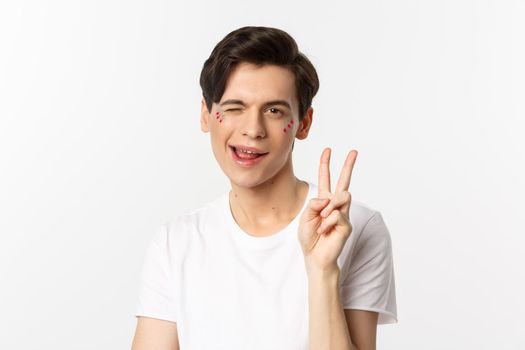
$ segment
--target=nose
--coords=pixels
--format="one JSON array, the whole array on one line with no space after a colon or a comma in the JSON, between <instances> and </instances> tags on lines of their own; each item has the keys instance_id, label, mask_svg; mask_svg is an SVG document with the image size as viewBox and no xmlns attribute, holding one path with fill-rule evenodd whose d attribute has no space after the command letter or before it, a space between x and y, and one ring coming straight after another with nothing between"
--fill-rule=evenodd
<instances>
[{"instance_id":1,"label":"nose","mask_svg":"<svg viewBox=\"0 0 525 350\"><path fill-rule=\"evenodd\" d=\"M252 138L264 137L266 135L263 115L257 111L252 112L247 112L243 117L243 123L241 126L241 131L243 135L246 135Z\"/></svg>"}]
</instances>

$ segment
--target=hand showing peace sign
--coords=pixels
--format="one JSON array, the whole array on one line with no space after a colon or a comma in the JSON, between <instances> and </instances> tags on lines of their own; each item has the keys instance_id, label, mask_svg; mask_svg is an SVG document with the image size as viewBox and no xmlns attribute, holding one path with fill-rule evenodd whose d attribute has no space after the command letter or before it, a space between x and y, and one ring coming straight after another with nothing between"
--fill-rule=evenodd
<instances>
[{"instance_id":1,"label":"hand showing peace sign","mask_svg":"<svg viewBox=\"0 0 525 350\"><path fill-rule=\"evenodd\" d=\"M349 214L351 195L348 191L354 164L357 157L357 150L350 151L345 161L335 192L331 193L329 164L331 152L331 148L325 148L322 153L320 161L318 185L318 198L312 198L308 203L300 218L298 236L305 259L307 269L327 270L337 268L337 260L346 242L352 231L352 227L349 221Z\"/></svg>"}]
</instances>

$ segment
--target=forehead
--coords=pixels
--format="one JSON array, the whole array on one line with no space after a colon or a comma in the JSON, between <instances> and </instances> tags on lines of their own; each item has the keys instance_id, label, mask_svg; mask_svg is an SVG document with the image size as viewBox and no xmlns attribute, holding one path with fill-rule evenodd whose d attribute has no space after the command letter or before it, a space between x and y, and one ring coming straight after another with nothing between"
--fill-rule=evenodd
<instances>
[{"instance_id":1,"label":"forehead","mask_svg":"<svg viewBox=\"0 0 525 350\"><path fill-rule=\"evenodd\" d=\"M296 93L295 86L295 77L292 72L285 68L274 65L269 65L257 66L253 64L242 62L235 67L231 72L227 80L225 90L223 95L221 101L228 99L238 99L243 101L248 104L257 103L261 103L272 100L285 100L295 107L295 97Z\"/></svg>"}]
</instances>

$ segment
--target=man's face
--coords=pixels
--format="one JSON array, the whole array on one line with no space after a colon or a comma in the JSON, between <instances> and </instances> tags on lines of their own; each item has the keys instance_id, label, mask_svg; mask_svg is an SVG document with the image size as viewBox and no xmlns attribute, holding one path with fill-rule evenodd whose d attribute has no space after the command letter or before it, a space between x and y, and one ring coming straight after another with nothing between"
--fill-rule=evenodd
<instances>
[{"instance_id":1,"label":"man's face","mask_svg":"<svg viewBox=\"0 0 525 350\"><path fill-rule=\"evenodd\" d=\"M240 63L229 75L223 96L218 104L214 103L209 114L202 100L201 129L205 132L210 132L212 147L214 155L223 171L231 181L242 187L253 187L271 179L289 166L291 170L291 156L292 144L295 138L305 138L308 132L308 128L313 109L308 109L306 121L299 123L298 108L298 102L296 97L295 80L294 74L285 68L273 65L265 65L260 67L247 63ZM268 153L260 158L254 166L242 165L235 161L235 155L232 145L238 145L254 147Z\"/></svg>"}]
</instances>

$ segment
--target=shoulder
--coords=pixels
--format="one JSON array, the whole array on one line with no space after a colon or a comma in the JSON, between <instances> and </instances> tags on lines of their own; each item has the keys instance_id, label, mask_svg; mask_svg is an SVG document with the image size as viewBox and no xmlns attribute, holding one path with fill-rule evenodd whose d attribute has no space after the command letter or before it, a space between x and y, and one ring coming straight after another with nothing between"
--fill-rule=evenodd
<instances>
[{"instance_id":1,"label":"shoulder","mask_svg":"<svg viewBox=\"0 0 525 350\"><path fill-rule=\"evenodd\" d=\"M359 256L369 257L373 255L383 254L391 250L391 240L389 231L379 210L361 201L352 200L350 210L350 222L352 226L352 233L347 241L343 252L340 257L342 265L349 265L353 259L356 264L355 259Z\"/></svg>"},{"instance_id":2,"label":"shoulder","mask_svg":"<svg viewBox=\"0 0 525 350\"><path fill-rule=\"evenodd\" d=\"M351 254L354 258L360 255L364 259L369 259L372 257L385 257L392 254L392 243L389 230L380 211L362 202L357 201L351 204L356 206L351 208L351 218L352 232L351 237L354 236L349 244L351 247ZM352 217L352 209L354 210Z\"/></svg>"},{"instance_id":3,"label":"shoulder","mask_svg":"<svg viewBox=\"0 0 525 350\"><path fill-rule=\"evenodd\" d=\"M350 208L350 221L352 225L353 232L357 232L361 233L365 229L369 230L374 224L376 224L383 219L380 211L377 209L361 201L352 200Z\"/></svg>"},{"instance_id":4,"label":"shoulder","mask_svg":"<svg viewBox=\"0 0 525 350\"><path fill-rule=\"evenodd\" d=\"M362 202L356 200L354 211L354 217L350 214L352 227L354 227L354 222L352 222L352 218L354 219L357 226L354 231L358 233L359 239L360 240L384 241L386 244L390 244L390 233L382 215L381 211Z\"/></svg>"},{"instance_id":5,"label":"shoulder","mask_svg":"<svg viewBox=\"0 0 525 350\"><path fill-rule=\"evenodd\" d=\"M207 231L209 226L217 225L219 220L223 219L224 203L224 193L216 198L195 209L192 209L172 217L168 219L158 227L155 235L154 240L165 244L170 244L184 245L185 242L202 234Z\"/></svg>"}]
</instances>

